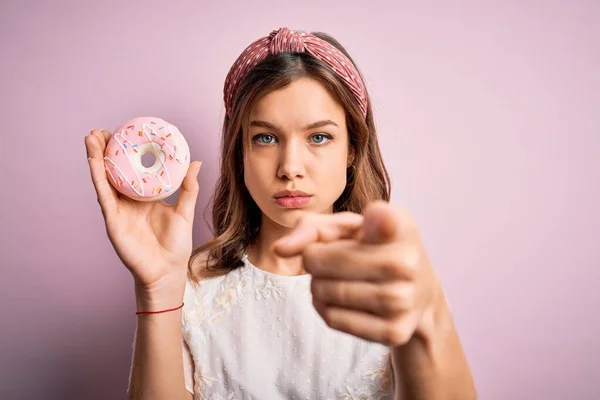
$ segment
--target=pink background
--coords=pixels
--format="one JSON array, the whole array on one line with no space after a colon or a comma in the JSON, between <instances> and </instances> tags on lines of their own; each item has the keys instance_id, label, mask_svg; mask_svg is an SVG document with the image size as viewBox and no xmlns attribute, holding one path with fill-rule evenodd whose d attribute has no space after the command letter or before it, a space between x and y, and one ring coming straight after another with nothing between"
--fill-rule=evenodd
<instances>
[{"instance_id":1,"label":"pink background","mask_svg":"<svg viewBox=\"0 0 600 400\"><path fill-rule=\"evenodd\" d=\"M132 279L109 245L89 177L83 139L91 128L114 128L131 116L156 115L176 124L189 139L193 157L204 161L195 237L196 245L208 237L202 214L215 181L222 108L222 85L229 66L248 43L278 27L328 31L345 44L365 74L374 102L384 155L393 178L393 202L411 209L420 223L430 254L447 290L482 399L600 399L600 293L599 214L600 182L600 5L597 1L527 2L381 2L377 5L344 1L261 2L139 1L2 1L0 12L2 97L0 107L3 144L1 152L0 263L0 399L118 399L125 394L135 319Z\"/></svg>"}]
</instances>

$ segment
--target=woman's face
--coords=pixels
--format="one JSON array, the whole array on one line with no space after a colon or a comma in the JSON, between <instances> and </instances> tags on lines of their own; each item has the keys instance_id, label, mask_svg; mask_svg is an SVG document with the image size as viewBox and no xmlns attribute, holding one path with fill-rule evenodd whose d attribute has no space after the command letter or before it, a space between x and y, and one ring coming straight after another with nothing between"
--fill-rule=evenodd
<instances>
[{"instance_id":1,"label":"woman's face","mask_svg":"<svg viewBox=\"0 0 600 400\"><path fill-rule=\"evenodd\" d=\"M346 184L346 170L349 165L349 142L344 109L321 84L311 78L300 78L283 89L272 92L261 99L250 113L248 123L244 130L244 181L250 194L267 218L284 227L293 227L303 211L332 213L334 203L344 191ZM305 194L292 192L301 191ZM293 193L281 192L287 190Z\"/></svg>"}]
</instances>

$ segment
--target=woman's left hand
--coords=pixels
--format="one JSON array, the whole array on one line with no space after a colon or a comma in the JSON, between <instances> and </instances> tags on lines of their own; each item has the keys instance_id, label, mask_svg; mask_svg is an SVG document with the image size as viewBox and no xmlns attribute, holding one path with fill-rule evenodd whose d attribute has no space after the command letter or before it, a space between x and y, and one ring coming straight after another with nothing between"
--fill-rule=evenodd
<instances>
[{"instance_id":1,"label":"woman's left hand","mask_svg":"<svg viewBox=\"0 0 600 400\"><path fill-rule=\"evenodd\" d=\"M301 255L304 267L312 276L311 288L314 306L329 327L364 339L393 347L407 344L415 333L429 328L436 313L435 308L443 291L422 244L416 223L408 212L385 202L379 201L368 206L362 215L348 212L329 214L309 213L302 217L296 227L287 235L274 243L273 250L280 256L289 257Z\"/></svg>"}]
</instances>

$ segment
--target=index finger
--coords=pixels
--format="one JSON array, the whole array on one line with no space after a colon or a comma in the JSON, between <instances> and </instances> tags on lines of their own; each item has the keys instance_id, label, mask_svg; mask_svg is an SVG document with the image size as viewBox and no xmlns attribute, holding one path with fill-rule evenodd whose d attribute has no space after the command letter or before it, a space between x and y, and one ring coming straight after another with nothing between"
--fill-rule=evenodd
<instances>
[{"instance_id":1,"label":"index finger","mask_svg":"<svg viewBox=\"0 0 600 400\"><path fill-rule=\"evenodd\" d=\"M195 208L196 203L199 191L199 185L197 180L198 174L202 164L202 162L193 161L190 165L181 186L181 191L177 202L176 209L179 213L191 222L193 221Z\"/></svg>"},{"instance_id":2,"label":"index finger","mask_svg":"<svg viewBox=\"0 0 600 400\"><path fill-rule=\"evenodd\" d=\"M106 146L107 137L106 133L95 130L85 137L85 142L91 177L97 194L98 200L105 218L109 218L112 214L116 213L117 205L117 197L115 189L111 186L107 179L104 160L104 150Z\"/></svg>"},{"instance_id":3,"label":"index finger","mask_svg":"<svg viewBox=\"0 0 600 400\"><path fill-rule=\"evenodd\" d=\"M281 257L291 257L301 254L306 248L309 245L316 242L326 242L353 237L360 229L363 223L363 216L352 212L340 212L331 214L310 214L300 219L298 223L291 232L273 243L272 250Z\"/></svg>"}]
</instances>

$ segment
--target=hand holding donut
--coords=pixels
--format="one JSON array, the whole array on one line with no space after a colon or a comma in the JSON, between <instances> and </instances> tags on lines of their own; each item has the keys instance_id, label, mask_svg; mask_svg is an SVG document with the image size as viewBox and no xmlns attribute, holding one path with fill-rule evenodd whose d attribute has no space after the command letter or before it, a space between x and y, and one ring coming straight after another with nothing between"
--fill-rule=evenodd
<instances>
[{"instance_id":1,"label":"hand holding donut","mask_svg":"<svg viewBox=\"0 0 600 400\"><path fill-rule=\"evenodd\" d=\"M144 292L144 296L151 297L153 305L160 306L158 298L164 298L165 306L171 301L170 295L178 296L183 293L188 262L192 249L192 230L195 207L199 189L197 177L202 162L189 163L189 150L181 135L179 145L186 148L178 154L167 136L156 127L145 127L128 125L112 134L105 130L92 130L85 140L91 176L105 221L108 236L119 257L132 274L137 288ZM145 149L157 155L154 166L147 168L141 165L138 157ZM179 182L181 187L180 197L174 206L160 200L179 188ZM128 163L118 161L118 155L124 156ZM169 168L170 160L176 168ZM146 144L142 143L143 137L148 139Z\"/></svg>"}]
</instances>

